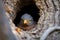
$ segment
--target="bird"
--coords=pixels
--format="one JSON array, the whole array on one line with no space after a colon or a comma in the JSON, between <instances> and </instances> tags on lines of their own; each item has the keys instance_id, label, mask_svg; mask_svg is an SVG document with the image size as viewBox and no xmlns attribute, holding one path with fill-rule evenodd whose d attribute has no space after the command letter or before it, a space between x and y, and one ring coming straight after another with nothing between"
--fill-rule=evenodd
<instances>
[{"instance_id":1,"label":"bird","mask_svg":"<svg viewBox=\"0 0 60 40\"><path fill-rule=\"evenodd\" d=\"M24 30L29 30L33 28L35 24L35 23L32 16L30 14L26 13L22 15L19 23L18 27Z\"/></svg>"}]
</instances>

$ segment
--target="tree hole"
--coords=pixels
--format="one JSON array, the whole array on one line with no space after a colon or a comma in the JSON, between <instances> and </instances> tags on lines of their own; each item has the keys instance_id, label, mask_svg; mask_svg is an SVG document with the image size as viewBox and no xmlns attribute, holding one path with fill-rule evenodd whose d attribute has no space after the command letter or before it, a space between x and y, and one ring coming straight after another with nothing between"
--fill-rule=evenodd
<instances>
[{"instance_id":1,"label":"tree hole","mask_svg":"<svg viewBox=\"0 0 60 40\"><path fill-rule=\"evenodd\" d=\"M24 15L26 13L32 16L35 23L37 24L38 21L40 16L39 14L39 10L35 3L34 4L30 4L22 7L20 11L18 11L16 17L13 22L14 22L14 23L17 27L19 23L20 23L22 15Z\"/></svg>"}]
</instances>

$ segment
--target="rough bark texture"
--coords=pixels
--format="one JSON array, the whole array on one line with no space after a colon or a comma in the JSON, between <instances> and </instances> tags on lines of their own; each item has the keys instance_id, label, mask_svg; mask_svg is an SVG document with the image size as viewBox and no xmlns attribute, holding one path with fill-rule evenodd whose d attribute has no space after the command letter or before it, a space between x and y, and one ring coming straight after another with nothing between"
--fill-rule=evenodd
<instances>
[{"instance_id":1,"label":"rough bark texture","mask_svg":"<svg viewBox=\"0 0 60 40\"><path fill-rule=\"evenodd\" d=\"M0 0L0 40L17 40L10 27L9 20L6 15L5 13L6 13L5 9L4 8L4 4L3 0Z\"/></svg>"},{"instance_id":2,"label":"rough bark texture","mask_svg":"<svg viewBox=\"0 0 60 40\"><path fill-rule=\"evenodd\" d=\"M6 14L9 20L10 20L9 22L12 29L12 31L14 30L15 31L14 27L15 28L15 25L13 24L13 22L12 22L16 16L16 13L17 11L20 10L21 7L31 4L31 1L33 3L33 1L36 3L36 6L41 10L39 11L40 12L39 15L40 15L40 18L39 18L38 24L36 25L37 26L29 31L23 31L23 30L21 30L20 34L17 33L17 34L15 34L18 39L17 40L40 40L40 37L43 35L44 31L46 31L47 29L51 27L60 26L60 0L26 0L25 2L24 0L4 0L5 5L4 5L7 12L6 12ZM60 39L60 31L58 30L53 32L49 34L48 37L46 38L46 40L59 40ZM18 7L18 6L20 6ZM9 15L9 14L11 14ZM16 33L16 32L15 33Z\"/></svg>"}]
</instances>

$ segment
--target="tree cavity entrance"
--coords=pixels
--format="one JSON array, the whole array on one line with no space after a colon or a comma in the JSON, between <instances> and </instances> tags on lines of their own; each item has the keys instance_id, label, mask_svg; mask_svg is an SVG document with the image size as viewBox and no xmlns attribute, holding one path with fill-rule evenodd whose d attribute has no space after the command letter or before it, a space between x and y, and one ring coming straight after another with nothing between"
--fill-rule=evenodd
<instances>
[{"instance_id":1,"label":"tree cavity entrance","mask_svg":"<svg viewBox=\"0 0 60 40\"><path fill-rule=\"evenodd\" d=\"M30 5L23 6L19 12L18 10L16 17L13 22L14 22L14 23L17 27L19 25L21 20L22 20L21 17L25 14L27 13L28 14L33 18L34 23L38 24L37 23L38 21L40 16L39 13L38 15L39 11L38 7L34 4L28 4ZM27 17L28 17L28 16L27 15ZM28 18L28 20L29 20L29 19Z\"/></svg>"}]
</instances>

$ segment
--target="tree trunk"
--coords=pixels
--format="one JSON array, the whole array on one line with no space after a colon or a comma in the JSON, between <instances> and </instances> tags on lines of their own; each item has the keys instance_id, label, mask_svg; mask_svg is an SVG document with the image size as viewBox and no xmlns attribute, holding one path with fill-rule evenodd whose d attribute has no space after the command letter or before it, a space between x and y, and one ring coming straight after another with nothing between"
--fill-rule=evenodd
<instances>
[{"instance_id":1,"label":"tree trunk","mask_svg":"<svg viewBox=\"0 0 60 40\"><path fill-rule=\"evenodd\" d=\"M14 0L12 1L12 0L6 0L4 1L5 4L4 5L6 10L6 14L4 10L4 8L0 8L1 12L0 12L1 18L0 19L1 19L0 25L1 25L0 31L1 32L0 35L1 35L1 39L0 40L45 40L46 39L46 40L59 40L60 39L60 0L32 0L31 2L30 0L26 0L25 2L24 0ZM40 18L39 18L38 22L37 22L38 24L36 25L37 26L30 30L30 31L25 31L21 29L22 30L19 35L19 34L15 31L15 26L14 23L12 22L15 18L17 14L15 13L21 10L22 7L26 6L26 5L32 4L33 2L34 1L37 7L39 8L40 11L39 11ZM4 7L2 5L3 2L0 1L0 3L1 4L0 7ZM4 12L2 13L2 12ZM2 15L4 15L2 16ZM7 15L7 17L6 16ZM7 18L7 17L9 17ZM11 23L9 24L9 23ZM3 28L4 27L4 29ZM3 11L2 10L3 10ZM4 13L5 13L5 14Z\"/></svg>"},{"instance_id":2,"label":"tree trunk","mask_svg":"<svg viewBox=\"0 0 60 40\"><path fill-rule=\"evenodd\" d=\"M7 12L4 10L4 2L1 0L0 1L0 40L16 40L16 38L12 32L11 28L10 27L9 21L5 13Z\"/></svg>"}]
</instances>

